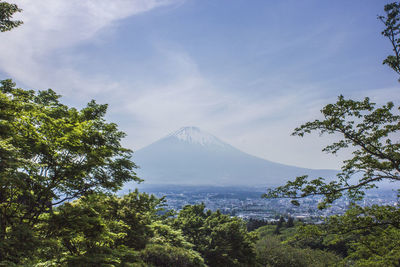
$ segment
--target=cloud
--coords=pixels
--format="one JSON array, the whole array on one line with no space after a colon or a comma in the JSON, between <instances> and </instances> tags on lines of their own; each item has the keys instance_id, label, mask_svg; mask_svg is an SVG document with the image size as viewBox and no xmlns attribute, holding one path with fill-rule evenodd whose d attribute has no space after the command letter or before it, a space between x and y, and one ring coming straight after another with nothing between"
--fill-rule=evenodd
<instances>
[{"instance_id":1,"label":"cloud","mask_svg":"<svg viewBox=\"0 0 400 267\"><path fill-rule=\"evenodd\" d=\"M332 139L313 136L301 139L289 136L293 129L303 123L318 118L320 110L324 105L335 101L337 91L317 79L310 80L302 78L304 70L314 71L313 65L331 54L346 39L340 35L333 44L324 48L326 53L318 53L304 61L282 62L282 65L266 64L269 69L250 75L245 73L253 73L254 64L243 63L243 68L228 68L222 78L217 68L214 75L208 74L198 66L198 58L185 50L184 44L157 38L146 50L145 60L136 64L132 63L127 69L116 69L122 79L115 79L112 73L100 72L96 74L74 63L86 61L85 55L73 49L84 43L102 42L102 38L113 37L113 31L121 20L164 6L179 4L185 0L87 0L83 1L75 0L63 1L45 0L37 1L21 0L17 2L24 10L20 18L26 23L15 30L1 34L0 51L0 71L14 78L25 87L38 89L53 88L67 98L75 106L85 103L93 97L101 103L110 103L108 117L129 135L125 141L130 148L138 149L183 126L194 125L215 135L248 153L279 162L307 167L338 168L341 158L332 158L319 151ZM364 93L378 98L386 95L397 96L397 88L371 90ZM273 55L281 62L282 53L289 47L279 45L277 49L270 50L262 60L257 57L257 61L268 60ZM320 31L296 38L295 46L309 43ZM214 70L213 58L207 66ZM356 98L354 94L348 97Z\"/></svg>"},{"instance_id":2,"label":"cloud","mask_svg":"<svg viewBox=\"0 0 400 267\"><path fill-rule=\"evenodd\" d=\"M166 49L161 52L164 59L164 67L169 70L173 70L176 74L172 79L160 85L157 81L148 80L136 88L134 96L129 90L120 92L118 104L114 104L113 110L119 119L126 116L126 121L131 121L130 125L126 124L123 126L128 135L126 142L128 146L136 150L184 126L194 125L219 137L248 153L279 162L317 168L321 166L335 168L339 166L340 159L333 160L320 152L328 140L315 138L301 140L290 135L294 128L305 121L315 119L322 106L335 100L325 98L323 101L316 87L309 84L286 85L292 89L283 93L270 94L260 98L246 91L230 91L225 88L219 88L200 71L195 61L187 54L182 51L175 51L171 49ZM307 164L303 159L307 157L311 159Z\"/></svg>"},{"instance_id":3,"label":"cloud","mask_svg":"<svg viewBox=\"0 0 400 267\"><path fill-rule=\"evenodd\" d=\"M127 90L127 95L120 97L124 100L118 104L119 114L123 114L136 122L125 129L128 133L128 145L136 150L184 126L194 125L219 137L229 143L248 153L264 158L282 163L312 168L339 168L342 161L350 156L351 151L345 151L335 156L326 154L321 151L326 145L338 140L337 136L326 136L321 137L316 134L308 135L303 138L290 136L295 128L308 121L321 118L320 111L325 104L336 102L337 94L321 92L319 85L311 83L293 84L287 81L276 81L276 85L269 81L272 88L289 88L282 93L274 93L270 89L267 94L262 96L246 91L230 91L226 88L220 88L201 71L194 60L187 54L182 51L175 51L168 49L163 51L166 62L163 63L166 69L173 70L176 74L173 79L161 85L150 80L140 86L141 93L130 97ZM373 101L383 102L382 92L386 92L392 96L398 88L377 89L362 93L370 96ZM349 93L348 97L355 99L360 99L355 93Z\"/></svg>"},{"instance_id":4,"label":"cloud","mask_svg":"<svg viewBox=\"0 0 400 267\"><path fill-rule=\"evenodd\" d=\"M171 0L115 0L111 1L101 0L75 0L63 1L43 0L39 1L21 0L16 3L24 10L15 17L24 21L22 26L6 33L2 33L0 45L0 71L27 85L38 88L46 88L50 87L57 88L62 92L69 90L82 94L85 87L89 94L101 90L115 90L116 84L103 75L92 77L84 77L67 62L52 63L50 59L55 57L66 49L73 47L87 41L92 41L100 31L111 28L118 21L125 18L178 2ZM68 55L72 58L77 55Z\"/></svg>"}]
</instances>

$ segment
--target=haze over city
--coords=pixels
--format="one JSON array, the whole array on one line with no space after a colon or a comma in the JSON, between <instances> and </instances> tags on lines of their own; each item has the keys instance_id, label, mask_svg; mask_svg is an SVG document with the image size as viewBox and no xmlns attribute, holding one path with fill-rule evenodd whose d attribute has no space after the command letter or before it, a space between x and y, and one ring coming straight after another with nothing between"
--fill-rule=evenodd
<instances>
[{"instance_id":1,"label":"haze over city","mask_svg":"<svg viewBox=\"0 0 400 267\"><path fill-rule=\"evenodd\" d=\"M39 1L17 0L17 4L24 11L14 17L24 20L24 25L9 32L2 33L0 45L0 79L13 78L19 87L41 90L52 88L63 96L63 101L71 106L81 107L92 99L109 105L108 119L118 124L120 129L127 133L125 146L137 150L184 126L196 126L249 154L273 161L307 168L338 169L345 153L335 156L323 154L320 149L332 139L311 137L301 138L289 136L294 128L307 121L319 118L319 110L326 104L334 102L340 93L355 100L368 96L375 102L399 101L397 75L381 62L391 50L391 45L380 33L385 26L376 18L386 1L232 1L193 0L81 1Z\"/></svg>"}]
</instances>

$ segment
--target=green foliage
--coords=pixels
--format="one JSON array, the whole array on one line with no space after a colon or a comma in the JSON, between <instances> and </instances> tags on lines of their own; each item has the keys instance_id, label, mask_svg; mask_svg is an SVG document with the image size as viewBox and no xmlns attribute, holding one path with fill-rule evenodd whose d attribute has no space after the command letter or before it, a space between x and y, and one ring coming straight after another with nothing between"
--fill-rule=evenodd
<instances>
[{"instance_id":1,"label":"green foliage","mask_svg":"<svg viewBox=\"0 0 400 267\"><path fill-rule=\"evenodd\" d=\"M327 219L325 224L321 225L309 225L300 227L295 235L288 239L287 243L297 246L304 247L309 247L315 249L327 249L343 256L344 257L343 264L350 264L356 266L398 266L400 257L400 208L391 206L376 206L362 208L358 206L354 206L341 216L332 216Z\"/></svg>"},{"instance_id":2,"label":"green foliage","mask_svg":"<svg viewBox=\"0 0 400 267\"><path fill-rule=\"evenodd\" d=\"M1 203L4 209L2 213L6 221L14 217L22 218L30 223L35 222L40 214L49 210L51 206L83 195L91 191L118 190L124 182L131 180L139 180L133 171L136 166L130 159L131 151L122 147L120 141L125 135L117 129L116 124L104 122L107 105L99 105L92 101L83 109L79 111L61 104L58 97L53 90L42 91L38 93L14 88L14 84L9 79L1 82L0 100L1 104L0 115L0 125L1 147L2 153L0 174L2 178L1 185Z\"/></svg>"},{"instance_id":3,"label":"green foliage","mask_svg":"<svg viewBox=\"0 0 400 267\"><path fill-rule=\"evenodd\" d=\"M163 199L159 199L144 193L139 193L137 190L119 198L115 195L98 193L89 194L73 201L65 203L55 208L49 213L44 213L39 217L40 221L35 227L27 227L13 233L20 236L14 243L11 232L7 243L1 243L10 251L7 260L0 261L0 266L24 265L29 266L206 266L200 253L193 249L194 245L189 242L180 229L176 229L169 224L173 219L165 220L164 216L158 215ZM207 241L214 242L216 246L233 246L238 239L241 246L229 251L225 248L226 253L247 253L241 241L239 234L248 234L243 223L237 224L238 220L230 220L227 216L220 228L221 213L214 213L213 219L209 220L212 237ZM214 258L223 257L226 262L227 255L219 255L220 251L213 246ZM227 266L236 266L241 262L236 259L235 265L224 265ZM28 243L21 243L22 239ZM29 240L33 237L33 242Z\"/></svg>"},{"instance_id":4,"label":"green foliage","mask_svg":"<svg viewBox=\"0 0 400 267\"><path fill-rule=\"evenodd\" d=\"M181 230L179 228L178 230L167 224L160 221L155 221L157 222L153 222L150 226L154 236L150 239L150 243L154 244L158 244L161 245L166 244L170 245L174 247L186 248L189 249L193 248L193 244L189 243L185 238L183 235Z\"/></svg>"},{"instance_id":5,"label":"green foliage","mask_svg":"<svg viewBox=\"0 0 400 267\"><path fill-rule=\"evenodd\" d=\"M105 211L106 207L103 203L99 202L101 195L91 195L75 201L71 203L67 203L58 208L49 218L48 223L47 236L58 238L63 246L68 250L68 254L75 256L85 255L94 253L99 254L107 248L113 247L116 240L125 236L124 226L121 221L111 222L107 222L105 218L101 214Z\"/></svg>"},{"instance_id":6,"label":"green foliage","mask_svg":"<svg viewBox=\"0 0 400 267\"><path fill-rule=\"evenodd\" d=\"M126 135L119 131L115 124L106 122L104 118L108 105L100 105L92 101L82 110L67 107L59 102L59 97L54 91L50 90L36 92L15 88L15 84L10 80L3 80L0 87L0 245L0 261L5 260L19 261L12 255L18 250L7 244L14 242L34 247L35 234L28 235L28 230L25 235L15 234L21 229L34 229L41 221L41 216L52 211L54 205L94 192L115 191L122 187L124 182L132 180L139 181L134 172L135 165L130 159L131 151L121 146L120 141Z\"/></svg>"},{"instance_id":7,"label":"green foliage","mask_svg":"<svg viewBox=\"0 0 400 267\"><path fill-rule=\"evenodd\" d=\"M282 243L277 236L268 235L258 241L256 245L257 262L258 266L273 266L280 267L291 266L296 267L321 266L334 266L341 259L331 253L325 252L321 250L315 250L308 248L297 248Z\"/></svg>"},{"instance_id":8,"label":"green foliage","mask_svg":"<svg viewBox=\"0 0 400 267\"><path fill-rule=\"evenodd\" d=\"M198 204L200 205L185 206L179 213L176 221L175 222L176 227L181 230L184 235L190 243L194 244L197 251L201 251L207 242L207 235L208 233L206 228L204 227L206 218L211 215L211 211L205 212L205 204Z\"/></svg>"},{"instance_id":9,"label":"green foliage","mask_svg":"<svg viewBox=\"0 0 400 267\"><path fill-rule=\"evenodd\" d=\"M330 242L334 244L345 240L351 240L347 243L349 247L347 261L354 262L359 266L395 266L399 264L400 254L400 208L391 206L376 206L363 208L356 206L348 210L345 215L330 217L327 223L328 232L332 239Z\"/></svg>"},{"instance_id":10,"label":"green foliage","mask_svg":"<svg viewBox=\"0 0 400 267\"><path fill-rule=\"evenodd\" d=\"M244 223L218 213L204 213L204 207L195 207L190 220L181 230L169 224L174 219L159 215L164 200L135 191L121 197L112 194L127 181L139 181L134 172L135 164L130 160L131 151L121 146L120 141L126 135L118 130L117 125L104 121L107 105L99 105L92 101L83 109L70 108L59 102L59 96L52 90L35 92L16 88L11 80L1 81L0 97L0 265L11 266L146 266L150 264L157 266L204 266L204 260L189 241L196 242L198 248L208 248L203 242L215 242L210 246L217 255L220 249L224 249L223 257L229 259L235 253L239 255L233 262L241 262L243 255L252 249ZM235 237L240 241L234 248ZM214 236L209 240L207 234ZM185 210L179 218L184 217Z\"/></svg>"},{"instance_id":11,"label":"green foliage","mask_svg":"<svg viewBox=\"0 0 400 267\"><path fill-rule=\"evenodd\" d=\"M113 196L108 199L106 203L109 208L103 214L110 222L121 221L125 226L126 235L118 240L118 245L122 245L136 249L143 249L154 234L154 231L151 226L151 223L160 219L157 213L160 209L159 206L163 204L164 199L158 199L152 195L141 193L136 190L120 198Z\"/></svg>"},{"instance_id":12,"label":"green foliage","mask_svg":"<svg viewBox=\"0 0 400 267\"><path fill-rule=\"evenodd\" d=\"M390 4L385 5L384 10L386 14L385 16L378 16L379 19L385 24L386 28L382 31L382 35L388 38L392 45L394 54L387 57L382 63L387 65L391 68L398 74L400 74L400 3L395 2Z\"/></svg>"},{"instance_id":13,"label":"green foliage","mask_svg":"<svg viewBox=\"0 0 400 267\"><path fill-rule=\"evenodd\" d=\"M67 203L59 207L50 215L43 230L42 235L49 239L50 238L57 239L59 244L56 255L60 256L59 261L70 263L76 261L88 262L94 259L100 263L104 264L108 263L126 261L127 255L136 256L135 251L145 248L153 235L153 231L150 225L152 221L157 218L156 214L157 210L156 206L160 204L160 200L146 194L136 191L119 198L113 195L109 196L101 194L94 194L83 197L71 203Z\"/></svg>"},{"instance_id":14,"label":"green foliage","mask_svg":"<svg viewBox=\"0 0 400 267\"><path fill-rule=\"evenodd\" d=\"M17 224L13 227L8 229L6 233L7 237L3 242L0 242L0 251L2 252L3 258L0 258L0 267L2 262L3 261L14 262L18 262L22 259L29 259L34 255L35 251L35 247L42 244L41 243L36 232L25 224L21 223L22 224Z\"/></svg>"},{"instance_id":15,"label":"green foliage","mask_svg":"<svg viewBox=\"0 0 400 267\"><path fill-rule=\"evenodd\" d=\"M258 234L259 239L256 244L256 257L258 266L336 266L336 263L340 262L341 258L334 253L326 251L326 248L322 246L311 248L306 245L294 242L293 240L297 240L296 238L300 229L305 228L301 223L296 223L294 227L282 227L278 236L275 232L275 225L269 225L261 227L255 232Z\"/></svg>"},{"instance_id":16,"label":"green foliage","mask_svg":"<svg viewBox=\"0 0 400 267\"><path fill-rule=\"evenodd\" d=\"M268 225L269 223L268 221L257 219L250 218L247 222L247 229L248 231L252 231L257 229L262 226Z\"/></svg>"},{"instance_id":17,"label":"green foliage","mask_svg":"<svg viewBox=\"0 0 400 267\"><path fill-rule=\"evenodd\" d=\"M166 245L154 244L150 244L141 252L141 256L144 262L153 266L166 267L174 266L185 267L199 267L206 266L203 259L198 252L197 252L183 248Z\"/></svg>"},{"instance_id":18,"label":"green foliage","mask_svg":"<svg viewBox=\"0 0 400 267\"><path fill-rule=\"evenodd\" d=\"M261 239L268 236L273 236L277 237L281 241L285 241L291 238L297 232L300 227L302 227L302 224L299 224L294 227L289 227L291 228L285 227L281 227L279 233L280 234L276 234L276 225L268 225L261 227L255 231L260 239Z\"/></svg>"},{"instance_id":19,"label":"green foliage","mask_svg":"<svg viewBox=\"0 0 400 267\"><path fill-rule=\"evenodd\" d=\"M15 13L23 11L15 4L11 4L3 1L2 3L0 0L0 32L10 31L12 29L22 24L24 22L17 20L12 20L12 17Z\"/></svg>"},{"instance_id":20,"label":"green foliage","mask_svg":"<svg viewBox=\"0 0 400 267\"><path fill-rule=\"evenodd\" d=\"M246 226L244 222L237 218L231 218L227 215L223 215L218 210L217 212L205 211L204 203L199 205L185 206L179 214L175 222L175 227L182 230L183 234L190 242L194 244L194 249L199 252L204 258L207 265L212 266L252 266L255 260L254 245L256 238L255 234L247 232Z\"/></svg>"}]
</instances>

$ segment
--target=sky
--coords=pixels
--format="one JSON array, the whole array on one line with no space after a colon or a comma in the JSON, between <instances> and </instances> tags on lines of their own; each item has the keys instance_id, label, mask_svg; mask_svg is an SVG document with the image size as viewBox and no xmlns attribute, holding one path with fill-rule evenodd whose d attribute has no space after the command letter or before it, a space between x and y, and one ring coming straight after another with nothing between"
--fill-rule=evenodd
<instances>
[{"instance_id":1,"label":"sky","mask_svg":"<svg viewBox=\"0 0 400 267\"><path fill-rule=\"evenodd\" d=\"M247 153L276 162L310 168L340 168L342 160L349 156L348 151L335 156L322 153L322 148L337 138L315 134L303 138L291 136L293 129L301 124L321 117L320 111L324 105L334 102L341 93L347 98L360 100L367 96L380 105L392 100L398 105L400 98L398 78L390 68L382 64L383 59L391 53L391 43L380 34L384 26L377 18L388 1L360 0L347 1L289 0L276 1L254 0L76 0L14 0L24 11L15 17L25 22L19 28L0 34L0 79L12 78L20 88L40 90L51 88L63 96L61 101L70 106L81 108L92 99L109 105L107 120L117 123L127 136L122 143L135 151L184 126L196 126Z\"/></svg>"}]
</instances>

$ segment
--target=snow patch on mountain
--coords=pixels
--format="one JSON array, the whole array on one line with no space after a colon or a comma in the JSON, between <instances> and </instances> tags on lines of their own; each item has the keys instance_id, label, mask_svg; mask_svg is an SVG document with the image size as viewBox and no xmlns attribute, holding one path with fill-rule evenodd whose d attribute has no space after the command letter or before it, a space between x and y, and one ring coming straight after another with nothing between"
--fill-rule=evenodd
<instances>
[{"instance_id":1,"label":"snow patch on mountain","mask_svg":"<svg viewBox=\"0 0 400 267\"><path fill-rule=\"evenodd\" d=\"M173 137L178 139L179 140L190 143L204 146L215 145L224 147L229 146L220 140L216 137L203 131L196 127L191 126L189 127L183 127L177 131L172 133L166 137Z\"/></svg>"}]
</instances>

